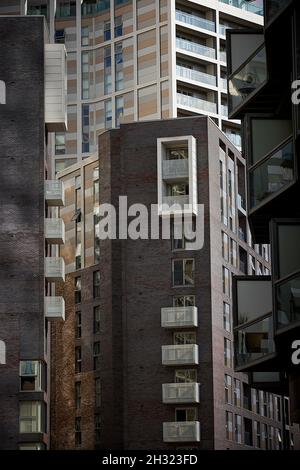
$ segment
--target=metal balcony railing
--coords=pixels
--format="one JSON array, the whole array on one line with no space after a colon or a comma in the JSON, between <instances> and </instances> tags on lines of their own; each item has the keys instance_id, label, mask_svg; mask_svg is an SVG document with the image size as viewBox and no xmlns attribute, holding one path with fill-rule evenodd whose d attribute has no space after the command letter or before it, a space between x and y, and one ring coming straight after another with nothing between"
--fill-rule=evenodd
<instances>
[{"instance_id":1,"label":"metal balcony railing","mask_svg":"<svg viewBox=\"0 0 300 470\"><path fill-rule=\"evenodd\" d=\"M213 48L184 39L176 37L176 47L179 49L190 52L196 54L214 59L216 58L216 52Z\"/></svg>"},{"instance_id":2,"label":"metal balcony railing","mask_svg":"<svg viewBox=\"0 0 300 470\"><path fill-rule=\"evenodd\" d=\"M213 75L202 72L177 65L176 69L176 73L177 77L186 79L205 84L215 86L217 85L217 81L215 76ZM227 80L226 82L226 87L227 85Z\"/></svg>"},{"instance_id":3,"label":"metal balcony railing","mask_svg":"<svg viewBox=\"0 0 300 470\"><path fill-rule=\"evenodd\" d=\"M200 114L202 110L203 111L214 114L217 114L217 107L216 103L211 102L198 98L182 94L183 93L177 93L177 104L182 106L197 109Z\"/></svg>"},{"instance_id":4,"label":"metal balcony railing","mask_svg":"<svg viewBox=\"0 0 300 470\"><path fill-rule=\"evenodd\" d=\"M176 10L176 21L179 21L189 25L208 30L209 31L215 32L216 31L216 27L215 22L211 21L192 14L187 13Z\"/></svg>"}]
</instances>

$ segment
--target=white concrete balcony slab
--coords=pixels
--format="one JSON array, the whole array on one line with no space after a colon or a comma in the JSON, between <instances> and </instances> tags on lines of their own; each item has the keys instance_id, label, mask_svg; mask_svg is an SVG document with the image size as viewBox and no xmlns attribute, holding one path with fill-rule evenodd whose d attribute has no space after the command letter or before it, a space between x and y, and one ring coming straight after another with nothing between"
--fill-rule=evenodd
<instances>
[{"instance_id":1,"label":"white concrete balcony slab","mask_svg":"<svg viewBox=\"0 0 300 470\"><path fill-rule=\"evenodd\" d=\"M65 205L64 186L62 181L56 180L46 180L45 183L45 198L47 202L48 206L58 206L60 207Z\"/></svg>"},{"instance_id":2,"label":"white concrete balcony slab","mask_svg":"<svg viewBox=\"0 0 300 470\"><path fill-rule=\"evenodd\" d=\"M200 422L196 421L188 421L184 422L167 422L163 423L163 442L200 442Z\"/></svg>"},{"instance_id":3,"label":"white concrete balcony slab","mask_svg":"<svg viewBox=\"0 0 300 470\"><path fill-rule=\"evenodd\" d=\"M54 297L50 296L46 296L45 299L45 317L49 320L65 320L65 302L63 297L59 296Z\"/></svg>"},{"instance_id":4,"label":"white concrete balcony slab","mask_svg":"<svg viewBox=\"0 0 300 470\"><path fill-rule=\"evenodd\" d=\"M170 307L161 309L161 326L164 328L177 328L194 327L198 327L198 316L197 311L198 311L197 307L193 306L188 306L186 307Z\"/></svg>"},{"instance_id":5,"label":"white concrete balcony slab","mask_svg":"<svg viewBox=\"0 0 300 470\"><path fill-rule=\"evenodd\" d=\"M66 50L64 44L46 44L45 47L45 122L49 131L52 132L63 132L67 130L67 105L66 101L67 93L66 57Z\"/></svg>"},{"instance_id":6,"label":"white concrete balcony slab","mask_svg":"<svg viewBox=\"0 0 300 470\"><path fill-rule=\"evenodd\" d=\"M65 281L65 263L63 258L61 257L46 257L45 260L45 278L50 282L54 282Z\"/></svg>"},{"instance_id":7,"label":"white concrete balcony slab","mask_svg":"<svg viewBox=\"0 0 300 470\"><path fill-rule=\"evenodd\" d=\"M48 218L46 219L45 220L45 238L49 244L64 244L65 240L65 226L63 220L59 218Z\"/></svg>"},{"instance_id":8,"label":"white concrete balcony slab","mask_svg":"<svg viewBox=\"0 0 300 470\"><path fill-rule=\"evenodd\" d=\"M162 395L163 403L168 404L193 403L200 403L200 384L192 382L190 383L171 383L162 385Z\"/></svg>"},{"instance_id":9,"label":"white concrete balcony slab","mask_svg":"<svg viewBox=\"0 0 300 470\"><path fill-rule=\"evenodd\" d=\"M182 345L166 345L162 346L162 364L165 365L175 366L186 365L195 365L199 363L198 345L194 344L184 344Z\"/></svg>"}]
</instances>

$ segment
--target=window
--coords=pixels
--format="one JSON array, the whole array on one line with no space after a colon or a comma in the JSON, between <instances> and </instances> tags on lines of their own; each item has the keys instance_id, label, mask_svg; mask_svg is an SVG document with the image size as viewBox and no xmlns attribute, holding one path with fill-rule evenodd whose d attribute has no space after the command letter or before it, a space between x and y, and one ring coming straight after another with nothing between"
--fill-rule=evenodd
<instances>
[{"instance_id":1,"label":"window","mask_svg":"<svg viewBox=\"0 0 300 470\"><path fill-rule=\"evenodd\" d=\"M230 262L233 267L236 267L237 265L237 243L232 239L230 239Z\"/></svg>"},{"instance_id":2,"label":"window","mask_svg":"<svg viewBox=\"0 0 300 470\"><path fill-rule=\"evenodd\" d=\"M93 190L94 212L94 262L99 264L100 260L100 240L99 225L100 221L99 210L99 167L95 167L93 171Z\"/></svg>"},{"instance_id":3,"label":"window","mask_svg":"<svg viewBox=\"0 0 300 470\"><path fill-rule=\"evenodd\" d=\"M55 43L59 43L64 44L65 42L65 31L64 29L60 29L55 31Z\"/></svg>"},{"instance_id":4,"label":"window","mask_svg":"<svg viewBox=\"0 0 300 470\"><path fill-rule=\"evenodd\" d=\"M111 47L107 45L104 49L104 94L110 94L112 91L112 85L111 64Z\"/></svg>"},{"instance_id":5,"label":"window","mask_svg":"<svg viewBox=\"0 0 300 470\"><path fill-rule=\"evenodd\" d=\"M240 444L242 443L242 417L239 415L235 415L234 420L235 441Z\"/></svg>"},{"instance_id":6,"label":"window","mask_svg":"<svg viewBox=\"0 0 300 470\"><path fill-rule=\"evenodd\" d=\"M95 414L95 442L98 443L100 442L100 433L101 421L100 414Z\"/></svg>"},{"instance_id":7,"label":"window","mask_svg":"<svg viewBox=\"0 0 300 470\"><path fill-rule=\"evenodd\" d=\"M195 306L195 296L185 295L181 295L183 296L174 296L173 299L173 306L176 307L182 307Z\"/></svg>"},{"instance_id":8,"label":"window","mask_svg":"<svg viewBox=\"0 0 300 470\"><path fill-rule=\"evenodd\" d=\"M226 411L225 413L226 425L226 439L232 441L233 439L233 414L230 412Z\"/></svg>"},{"instance_id":9,"label":"window","mask_svg":"<svg viewBox=\"0 0 300 470\"><path fill-rule=\"evenodd\" d=\"M100 296L100 271L94 271L93 276L93 297L95 298Z\"/></svg>"},{"instance_id":10,"label":"window","mask_svg":"<svg viewBox=\"0 0 300 470\"><path fill-rule=\"evenodd\" d=\"M123 21L122 16L117 16L119 17L115 17L115 37L119 37L123 35Z\"/></svg>"},{"instance_id":11,"label":"window","mask_svg":"<svg viewBox=\"0 0 300 470\"><path fill-rule=\"evenodd\" d=\"M116 91L120 91L124 88L124 84L123 63L123 50L122 43L117 43L119 44L115 44L115 87ZM123 109L123 105L122 103L122 107ZM123 115L123 110L122 113Z\"/></svg>"},{"instance_id":12,"label":"window","mask_svg":"<svg viewBox=\"0 0 300 470\"><path fill-rule=\"evenodd\" d=\"M228 331L226 332L231 332L231 319L230 310L230 306L228 303L224 302L223 303L223 324L224 330Z\"/></svg>"},{"instance_id":13,"label":"window","mask_svg":"<svg viewBox=\"0 0 300 470\"><path fill-rule=\"evenodd\" d=\"M76 16L76 0L60 0L60 2L58 2L56 13L56 17L65 17Z\"/></svg>"},{"instance_id":14,"label":"window","mask_svg":"<svg viewBox=\"0 0 300 470\"><path fill-rule=\"evenodd\" d=\"M65 140L65 133L55 133L55 154L57 155L61 155L66 153Z\"/></svg>"},{"instance_id":15,"label":"window","mask_svg":"<svg viewBox=\"0 0 300 470\"><path fill-rule=\"evenodd\" d=\"M243 392L243 407L248 410L251 410L251 389L249 385L247 383L243 382L242 384Z\"/></svg>"},{"instance_id":16,"label":"window","mask_svg":"<svg viewBox=\"0 0 300 470\"><path fill-rule=\"evenodd\" d=\"M267 417L268 417L268 401L267 392L263 391L260 391L260 411L262 416Z\"/></svg>"},{"instance_id":17,"label":"window","mask_svg":"<svg viewBox=\"0 0 300 470\"><path fill-rule=\"evenodd\" d=\"M75 335L76 339L82 338L81 337L81 311L77 311L75 312L76 322L76 330Z\"/></svg>"},{"instance_id":18,"label":"window","mask_svg":"<svg viewBox=\"0 0 300 470\"><path fill-rule=\"evenodd\" d=\"M175 421L178 422L196 421L197 419L197 409L195 408L179 408L175 410Z\"/></svg>"},{"instance_id":19,"label":"window","mask_svg":"<svg viewBox=\"0 0 300 470\"><path fill-rule=\"evenodd\" d=\"M106 129L110 129L112 126L112 104L111 100L106 100L105 103L105 127Z\"/></svg>"},{"instance_id":20,"label":"window","mask_svg":"<svg viewBox=\"0 0 300 470\"><path fill-rule=\"evenodd\" d=\"M23 443L19 445L19 450L45 450L45 444L43 443Z\"/></svg>"},{"instance_id":21,"label":"window","mask_svg":"<svg viewBox=\"0 0 300 470\"><path fill-rule=\"evenodd\" d=\"M82 369L82 362L81 347L76 347L75 350L75 373L81 373Z\"/></svg>"},{"instance_id":22,"label":"window","mask_svg":"<svg viewBox=\"0 0 300 470\"><path fill-rule=\"evenodd\" d=\"M230 287L229 274L229 270L225 267L223 266L222 270L223 278L223 293L228 296L230 295Z\"/></svg>"},{"instance_id":23,"label":"window","mask_svg":"<svg viewBox=\"0 0 300 470\"><path fill-rule=\"evenodd\" d=\"M261 448L261 431L260 422L256 421L254 421L254 430L256 442L256 444L255 444L257 448Z\"/></svg>"},{"instance_id":24,"label":"window","mask_svg":"<svg viewBox=\"0 0 300 470\"><path fill-rule=\"evenodd\" d=\"M19 433L39 433L43 432L42 415L42 403L37 401L20 401L20 406Z\"/></svg>"},{"instance_id":25,"label":"window","mask_svg":"<svg viewBox=\"0 0 300 470\"><path fill-rule=\"evenodd\" d=\"M104 41L109 41L111 38L111 25L110 21L105 21L104 24Z\"/></svg>"},{"instance_id":26,"label":"window","mask_svg":"<svg viewBox=\"0 0 300 470\"><path fill-rule=\"evenodd\" d=\"M93 328L94 334L100 333L100 306L96 306L95 308L94 306L93 324Z\"/></svg>"},{"instance_id":27,"label":"window","mask_svg":"<svg viewBox=\"0 0 300 470\"><path fill-rule=\"evenodd\" d=\"M81 45L84 46L88 46L89 44L89 26L82 26L81 31Z\"/></svg>"},{"instance_id":28,"label":"window","mask_svg":"<svg viewBox=\"0 0 300 470\"><path fill-rule=\"evenodd\" d=\"M225 338L224 339L224 365L227 367L231 367L231 342L229 339Z\"/></svg>"},{"instance_id":29,"label":"window","mask_svg":"<svg viewBox=\"0 0 300 470\"><path fill-rule=\"evenodd\" d=\"M81 404L81 383L82 382L79 381L75 382L75 406L77 410L80 408Z\"/></svg>"},{"instance_id":30,"label":"window","mask_svg":"<svg viewBox=\"0 0 300 470\"><path fill-rule=\"evenodd\" d=\"M196 383L197 381L197 370L195 369L177 369L179 370L175 370L175 383Z\"/></svg>"},{"instance_id":31,"label":"window","mask_svg":"<svg viewBox=\"0 0 300 470\"><path fill-rule=\"evenodd\" d=\"M194 260L192 259L181 259L179 260L173 260L173 286L193 286L194 284Z\"/></svg>"},{"instance_id":32,"label":"window","mask_svg":"<svg viewBox=\"0 0 300 470\"><path fill-rule=\"evenodd\" d=\"M277 422L281 422L281 400L279 396L274 396L274 405L275 419Z\"/></svg>"},{"instance_id":33,"label":"window","mask_svg":"<svg viewBox=\"0 0 300 470\"><path fill-rule=\"evenodd\" d=\"M228 235L224 232L222 232L222 255L224 260L228 262L229 260L229 254Z\"/></svg>"},{"instance_id":34,"label":"window","mask_svg":"<svg viewBox=\"0 0 300 470\"><path fill-rule=\"evenodd\" d=\"M42 391L42 363L39 361L20 361L20 391Z\"/></svg>"},{"instance_id":35,"label":"window","mask_svg":"<svg viewBox=\"0 0 300 470\"><path fill-rule=\"evenodd\" d=\"M82 152L85 153L89 152L89 105L83 105L82 108Z\"/></svg>"},{"instance_id":36,"label":"window","mask_svg":"<svg viewBox=\"0 0 300 470\"><path fill-rule=\"evenodd\" d=\"M123 97L117 97L116 100L116 117L115 121L116 123L116 127L119 127L120 125L120 121L123 116L124 108L124 101Z\"/></svg>"},{"instance_id":37,"label":"window","mask_svg":"<svg viewBox=\"0 0 300 470\"><path fill-rule=\"evenodd\" d=\"M245 445L252 446L253 446L253 436L252 427L252 423L251 419L245 418L244 419L244 441Z\"/></svg>"},{"instance_id":38,"label":"window","mask_svg":"<svg viewBox=\"0 0 300 470\"><path fill-rule=\"evenodd\" d=\"M81 277L77 276L79 277L75 277L75 304L77 304L81 302Z\"/></svg>"},{"instance_id":39,"label":"window","mask_svg":"<svg viewBox=\"0 0 300 470\"><path fill-rule=\"evenodd\" d=\"M240 380L236 379L234 379L234 406L241 407L241 384Z\"/></svg>"},{"instance_id":40,"label":"window","mask_svg":"<svg viewBox=\"0 0 300 470\"><path fill-rule=\"evenodd\" d=\"M81 417L75 417L75 446L77 447L81 445L82 441L81 423Z\"/></svg>"},{"instance_id":41,"label":"window","mask_svg":"<svg viewBox=\"0 0 300 470\"><path fill-rule=\"evenodd\" d=\"M94 342L93 349L93 364L94 370L96 370L100 369L100 342Z\"/></svg>"},{"instance_id":42,"label":"window","mask_svg":"<svg viewBox=\"0 0 300 470\"><path fill-rule=\"evenodd\" d=\"M184 183L178 183L174 184L168 184L167 187L167 195L169 196L173 196L173 197L189 195L189 185Z\"/></svg>"},{"instance_id":43,"label":"window","mask_svg":"<svg viewBox=\"0 0 300 470\"><path fill-rule=\"evenodd\" d=\"M82 99L89 99L90 97L90 79L89 81L90 73L90 58L93 58L92 57L89 52L82 52Z\"/></svg>"},{"instance_id":44,"label":"window","mask_svg":"<svg viewBox=\"0 0 300 470\"><path fill-rule=\"evenodd\" d=\"M95 380L95 405L96 407L100 407L101 405L101 382L99 377L98 376Z\"/></svg>"},{"instance_id":45,"label":"window","mask_svg":"<svg viewBox=\"0 0 300 470\"><path fill-rule=\"evenodd\" d=\"M265 450L269 449L268 448L268 428L267 424L263 423L261 425L262 432L261 430L261 448Z\"/></svg>"},{"instance_id":46,"label":"window","mask_svg":"<svg viewBox=\"0 0 300 470\"><path fill-rule=\"evenodd\" d=\"M232 404L232 377L226 374L225 374L224 378L225 394L225 403L228 404Z\"/></svg>"},{"instance_id":47,"label":"window","mask_svg":"<svg viewBox=\"0 0 300 470\"><path fill-rule=\"evenodd\" d=\"M196 333L192 332L177 332L175 333L174 334L174 345L192 344L196 344Z\"/></svg>"},{"instance_id":48,"label":"window","mask_svg":"<svg viewBox=\"0 0 300 470\"><path fill-rule=\"evenodd\" d=\"M252 396L252 411L255 413L259 414L260 412L259 391L257 389L253 389L251 390Z\"/></svg>"}]
</instances>

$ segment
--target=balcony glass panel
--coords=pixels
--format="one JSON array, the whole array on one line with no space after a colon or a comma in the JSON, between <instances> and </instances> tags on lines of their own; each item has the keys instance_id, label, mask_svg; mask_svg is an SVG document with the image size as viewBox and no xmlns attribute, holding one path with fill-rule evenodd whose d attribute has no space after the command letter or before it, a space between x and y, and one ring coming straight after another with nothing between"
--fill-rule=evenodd
<instances>
[{"instance_id":1,"label":"balcony glass panel","mask_svg":"<svg viewBox=\"0 0 300 470\"><path fill-rule=\"evenodd\" d=\"M212 75L202 72L185 67L177 65L176 69L176 73L177 77L178 77L190 80L197 82L214 86L216 86L216 77ZM227 83L226 81L226 85L227 87Z\"/></svg>"},{"instance_id":2,"label":"balcony glass panel","mask_svg":"<svg viewBox=\"0 0 300 470\"><path fill-rule=\"evenodd\" d=\"M266 51L264 46L253 56L249 60L229 81L229 91L230 107L232 111L237 107L253 93L263 84L265 83L267 79Z\"/></svg>"},{"instance_id":3,"label":"balcony glass panel","mask_svg":"<svg viewBox=\"0 0 300 470\"><path fill-rule=\"evenodd\" d=\"M241 325L254 320L260 317L262 317L272 312L272 288L271 281L262 277L261 279L252 280L248 279L243 280L241 279L236 280L236 289L237 295L236 302L236 317L234 320L235 326Z\"/></svg>"},{"instance_id":4,"label":"balcony glass panel","mask_svg":"<svg viewBox=\"0 0 300 470\"><path fill-rule=\"evenodd\" d=\"M251 208L255 207L269 197L275 194L283 188L291 184L294 178L294 159L293 146L292 142L286 143L277 151L266 160L253 170L250 172L250 191L251 195L250 200Z\"/></svg>"},{"instance_id":5,"label":"balcony glass panel","mask_svg":"<svg viewBox=\"0 0 300 470\"><path fill-rule=\"evenodd\" d=\"M216 103L211 102L198 98L186 95L181 93L177 93L177 104L186 107L195 108L199 110L199 112L204 111L215 114L217 113L217 107Z\"/></svg>"},{"instance_id":6,"label":"balcony glass panel","mask_svg":"<svg viewBox=\"0 0 300 470\"><path fill-rule=\"evenodd\" d=\"M215 29L215 24L214 22L198 16L184 12L177 10L176 11L176 20L185 23L189 25L215 32L216 28Z\"/></svg>"},{"instance_id":7,"label":"balcony glass panel","mask_svg":"<svg viewBox=\"0 0 300 470\"><path fill-rule=\"evenodd\" d=\"M300 275L275 287L276 305L276 323L277 329L281 329L289 326L295 323L300 322Z\"/></svg>"},{"instance_id":8,"label":"balcony glass panel","mask_svg":"<svg viewBox=\"0 0 300 470\"><path fill-rule=\"evenodd\" d=\"M252 149L249 161L254 164L267 155L272 152L272 150L276 148L290 136L292 135L292 122L288 120L251 118L250 134L252 138L251 145L251 149Z\"/></svg>"},{"instance_id":9,"label":"balcony glass panel","mask_svg":"<svg viewBox=\"0 0 300 470\"><path fill-rule=\"evenodd\" d=\"M200 423L196 421L187 421L185 422L173 422L163 423L163 438L164 442L189 442L200 441Z\"/></svg>"},{"instance_id":10,"label":"balcony glass panel","mask_svg":"<svg viewBox=\"0 0 300 470\"><path fill-rule=\"evenodd\" d=\"M85 16L93 14L104 11L110 8L110 0L83 0L81 8L82 12L82 16Z\"/></svg>"},{"instance_id":11,"label":"balcony glass panel","mask_svg":"<svg viewBox=\"0 0 300 470\"><path fill-rule=\"evenodd\" d=\"M275 352L275 348L273 338L272 317L268 317L245 328L241 328L235 335L235 348L236 366L242 366L262 358L265 356Z\"/></svg>"},{"instance_id":12,"label":"balcony glass panel","mask_svg":"<svg viewBox=\"0 0 300 470\"><path fill-rule=\"evenodd\" d=\"M215 59L216 56L215 49L185 39L180 38L176 38L176 47L183 50L200 55Z\"/></svg>"},{"instance_id":13,"label":"balcony glass panel","mask_svg":"<svg viewBox=\"0 0 300 470\"><path fill-rule=\"evenodd\" d=\"M280 279L290 275L300 270L300 225L294 223L292 224L285 224L281 223L277 225L278 235L278 247L276 247L278 255L278 278Z\"/></svg>"},{"instance_id":14,"label":"balcony glass panel","mask_svg":"<svg viewBox=\"0 0 300 470\"><path fill-rule=\"evenodd\" d=\"M263 0L257 0L249 2L248 2L244 0L219 0L220 2L243 10L263 16L264 12L263 5Z\"/></svg>"}]
</instances>

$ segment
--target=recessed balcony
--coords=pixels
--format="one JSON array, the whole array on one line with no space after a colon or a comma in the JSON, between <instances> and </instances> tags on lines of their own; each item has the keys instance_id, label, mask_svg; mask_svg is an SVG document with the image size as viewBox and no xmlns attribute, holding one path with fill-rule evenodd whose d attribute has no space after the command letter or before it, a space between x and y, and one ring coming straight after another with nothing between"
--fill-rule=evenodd
<instances>
[{"instance_id":1,"label":"recessed balcony","mask_svg":"<svg viewBox=\"0 0 300 470\"><path fill-rule=\"evenodd\" d=\"M217 83L216 77L213 75L209 74L196 70L188 68L183 66L177 65L176 68L176 75L178 80L183 79L183 81L189 80L196 83L201 84L208 85L216 87ZM227 88L227 82L225 79L226 85L226 90Z\"/></svg>"},{"instance_id":2,"label":"recessed balcony","mask_svg":"<svg viewBox=\"0 0 300 470\"><path fill-rule=\"evenodd\" d=\"M188 159L176 159L172 160L163 160L162 164L162 176L164 180L171 180L173 181L179 179L184 179L189 177L189 168Z\"/></svg>"},{"instance_id":3,"label":"recessed balcony","mask_svg":"<svg viewBox=\"0 0 300 470\"><path fill-rule=\"evenodd\" d=\"M177 10L176 11L176 21L179 22L184 23L189 26L207 30L213 32L215 32L216 28L215 23L212 21L202 17L184 12Z\"/></svg>"},{"instance_id":4,"label":"recessed balcony","mask_svg":"<svg viewBox=\"0 0 300 470\"><path fill-rule=\"evenodd\" d=\"M163 403L168 404L193 403L200 403L200 383L171 383L169 384L162 384L162 393Z\"/></svg>"},{"instance_id":5,"label":"recessed balcony","mask_svg":"<svg viewBox=\"0 0 300 470\"><path fill-rule=\"evenodd\" d=\"M61 257L46 257L45 260L45 278L46 278L48 282L54 282L65 281L65 263L63 258Z\"/></svg>"},{"instance_id":6,"label":"recessed balcony","mask_svg":"<svg viewBox=\"0 0 300 470\"><path fill-rule=\"evenodd\" d=\"M162 364L165 365L175 366L186 365L198 365L199 361L198 345L194 344L184 344L182 345L170 345L162 346Z\"/></svg>"},{"instance_id":7,"label":"recessed balcony","mask_svg":"<svg viewBox=\"0 0 300 470\"><path fill-rule=\"evenodd\" d=\"M196 421L187 421L183 422L167 422L163 423L163 442L200 442L200 422Z\"/></svg>"},{"instance_id":8,"label":"recessed balcony","mask_svg":"<svg viewBox=\"0 0 300 470\"><path fill-rule=\"evenodd\" d=\"M54 297L50 296L46 296L48 297L45 297L45 317L49 320L65 320L65 302L63 297L59 296Z\"/></svg>"},{"instance_id":9,"label":"recessed balcony","mask_svg":"<svg viewBox=\"0 0 300 470\"><path fill-rule=\"evenodd\" d=\"M177 328L194 327L198 327L198 316L197 307L193 306L189 306L185 307L177 307L161 308L161 326L165 328Z\"/></svg>"},{"instance_id":10,"label":"recessed balcony","mask_svg":"<svg viewBox=\"0 0 300 470\"><path fill-rule=\"evenodd\" d=\"M45 183L45 198L47 202L48 206L64 206L65 203L64 190L63 182L58 180L46 180Z\"/></svg>"},{"instance_id":11,"label":"recessed balcony","mask_svg":"<svg viewBox=\"0 0 300 470\"><path fill-rule=\"evenodd\" d=\"M195 54L213 59L216 59L216 53L215 49L212 48L186 39L178 38L177 36L176 41L176 48L190 53ZM225 55L226 57L226 52Z\"/></svg>"},{"instance_id":12,"label":"recessed balcony","mask_svg":"<svg viewBox=\"0 0 300 470\"><path fill-rule=\"evenodd\" d=\"M259 0L246 1L244 0L219 0L220 2L243 10L252 13L256 14L260 16L263 16L264 12L263 6Z\"/></svg>"},{"instance_id":13,"label":"recessed balcony","mask_svg":"<svg viewBox=\"0 0 300 470\"><path fill-rule=\"evenodd\" d=\"M217 114L217 107L216 103L208 101L195 97L183 94L184 93L177 93L177 105L180 106L187 108L191 108L193 110L198 113L201 113L201 111L212 114Z\"/></svg>"},{"instance_id":14,"label":"recessed balcony","mask_svg":"<svg viewBox=\"0 0 300 470\"><path fill-rule=\"evenodd\" d=\"M65 226L63 220L59 218L49 218L45 219L45 237L46 241L50 244L64 244L65 242Z\"/></svg>"}]
</instances>

